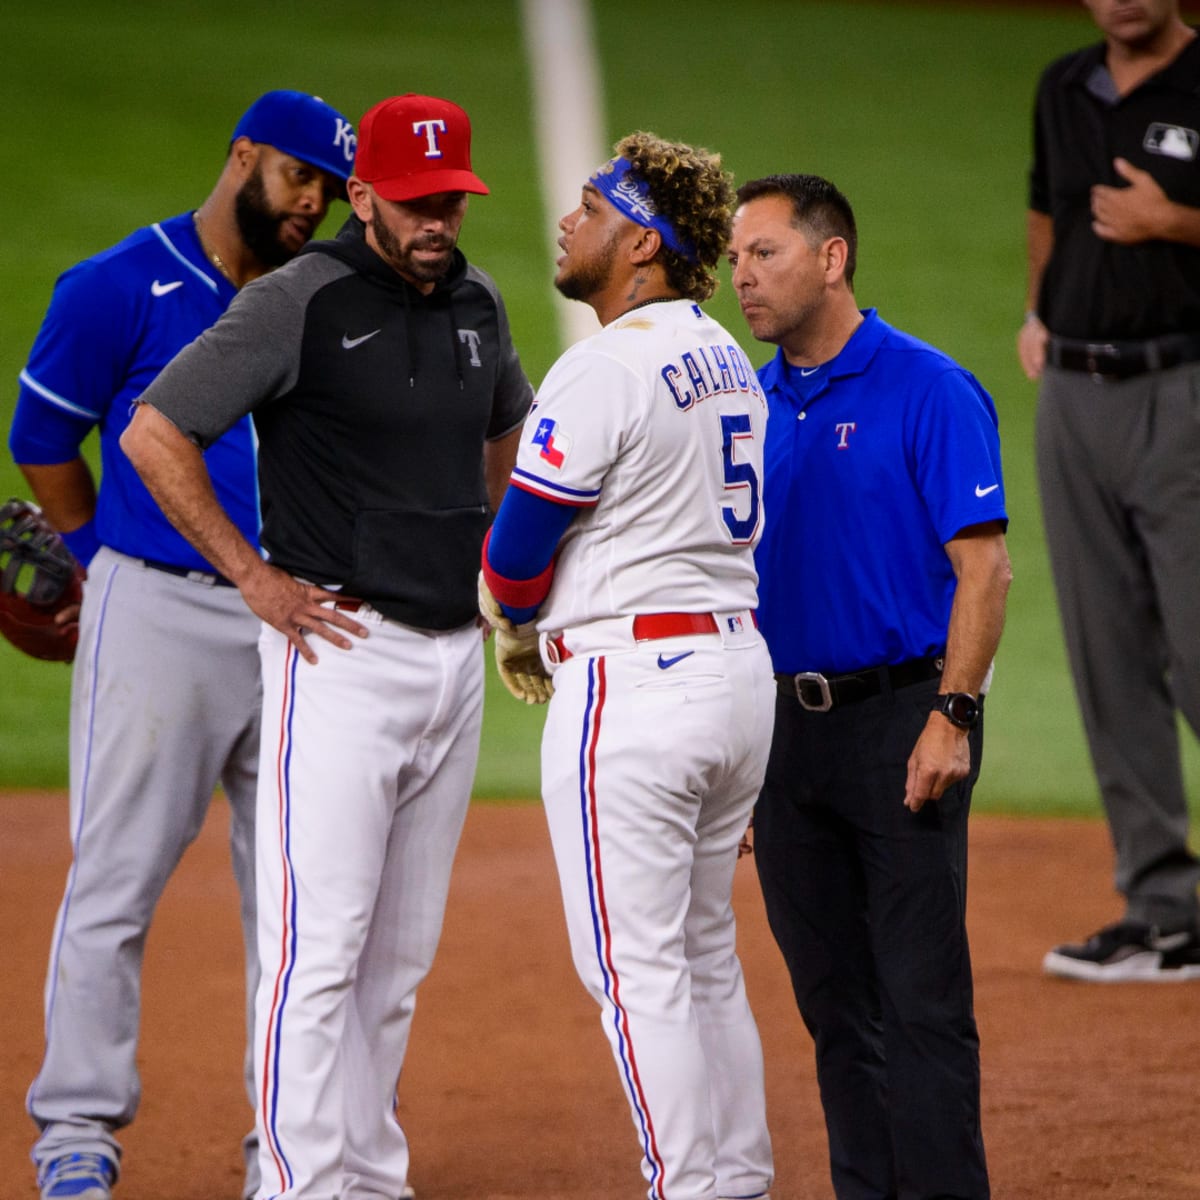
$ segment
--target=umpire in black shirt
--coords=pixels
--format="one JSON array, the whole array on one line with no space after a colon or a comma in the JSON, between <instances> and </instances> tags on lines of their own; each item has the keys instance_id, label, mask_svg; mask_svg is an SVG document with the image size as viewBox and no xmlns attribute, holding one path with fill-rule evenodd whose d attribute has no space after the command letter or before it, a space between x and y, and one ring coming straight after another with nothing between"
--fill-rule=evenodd
<instances>
[{"instance_id":1,"label":"umpire in black shirt","mask_svg":"<svg viewBox=\"0 0 1200 1200\"><path fill-rule=\"evenodd\" d=\"M1200 979L1197 897L1200 863L1188 846L1188 817L1177 736L1176 709L1200 731L1200 632L1195 599L1200 570L1200 38L1180 17L1178 0L1085 0L1106 40L1054 62L1043 75L1037 96L1028 221L1029 292L1017 350L1028 377L1041 380L1037 421L1037 458L1047 537L1073 677L1116 852L1116 885L1127 903L1122 918L1081 943L1056 946L1044 959L1046 972L1091 981Z\"/></svg>"}]
</instances>

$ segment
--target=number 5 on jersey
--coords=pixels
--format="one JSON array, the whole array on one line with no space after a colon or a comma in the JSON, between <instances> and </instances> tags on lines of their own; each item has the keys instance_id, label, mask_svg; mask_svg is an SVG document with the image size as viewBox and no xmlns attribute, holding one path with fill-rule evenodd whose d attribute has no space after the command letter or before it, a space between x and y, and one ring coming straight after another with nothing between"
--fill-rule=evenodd
<instances>
[{"instance_id":1,"label":"number 5 on jersey","mask_svg":"<svg viewBox=\"0 0 1200 1200\"><path fill-rule=\"evenodd\" d=\"M722 518L729 531L733 544L745 544L753 541L758 530L760 509L760 483L752 462L738 461L738 446L743 443L752 442L754 437L749 414L721 414L723 468L726 493L736 493L721 504ZM738 493L748 492L748 513L740 518L737 511L746 507L746 498Z\"/></svg>"}]
</instances>

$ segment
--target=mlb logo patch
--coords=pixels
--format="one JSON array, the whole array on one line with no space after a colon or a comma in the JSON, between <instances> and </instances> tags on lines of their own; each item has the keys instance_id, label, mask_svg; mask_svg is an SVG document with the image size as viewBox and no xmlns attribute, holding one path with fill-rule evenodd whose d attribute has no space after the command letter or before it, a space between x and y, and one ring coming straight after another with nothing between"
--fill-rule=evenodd
<instances>
[{"instance_id":1,"label":"mlb logo patch","mask_svg":"<svg viewBox=\"0 0 1200 1200\"><path fill-rule=\"evenodd\" d=\"M540 447L540 458L554 468L561 468L571 447L571 438L559 430L554 420L547 418L539 421L531 442Z\"/></svg>"},{"instance_id":2,"label":"mlb logo patch","mask_svg":"<svg viewBox=\"0 0 1200 1200\"><path fill-rule=\"evenodd\" d=\"M735 615L726 618L728 632L733 633L740 633L744 631L744 625L743 618L739 615Z\"/></svg>"},{"instance_id":3,"label":"mlb logo patch","mask_svg":"<svg viewBox=\"0 0 1200 1200\"><path fill-rule=\"evenodd\" d=\"M1154 122L1148 129L1143 142L1144 148L1149 152L1184 161L1195 161L1200 143L1200 135L1194 130L1185 127Z\"/></svg>"}]
</instances>

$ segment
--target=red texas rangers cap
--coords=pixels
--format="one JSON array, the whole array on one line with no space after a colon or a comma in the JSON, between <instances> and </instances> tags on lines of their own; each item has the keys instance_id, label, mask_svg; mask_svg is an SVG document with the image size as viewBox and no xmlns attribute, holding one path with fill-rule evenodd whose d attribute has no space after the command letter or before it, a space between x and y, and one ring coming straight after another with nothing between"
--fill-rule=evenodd
<instances>
[{"instance_id":1,"label":"red texas rangers cap","mask_svg":"<svg viewBox=\"0 0 1200 1200\"><path fill-rule=\"evenodd\" d=\"M390 201L405 201L442 192L468 192L487 195L490 189L471 171L470 154L471 126L466 111L448 100L413 94L389 98L372 107L360 121L354 175L373 186L378 195Z\"/></svg>"}]
</instances>

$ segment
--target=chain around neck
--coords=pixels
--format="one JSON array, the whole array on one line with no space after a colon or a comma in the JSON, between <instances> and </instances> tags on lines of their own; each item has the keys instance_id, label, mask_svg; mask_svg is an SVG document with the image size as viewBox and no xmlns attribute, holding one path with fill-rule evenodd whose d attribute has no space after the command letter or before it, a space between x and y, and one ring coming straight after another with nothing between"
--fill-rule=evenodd
<instances>
[{"instance_id":1,"label":"chain around neck","mask_svg":"<svg viewBox=\"0 0 1200 1200\"><path fill-rule=\"evenodd\" d=\"M670 302L684 298L680 296L658 296L645 299L634 304L624 311L621 315L623 316L636 309L649 305L662 302Z\"/></svg>"},{"instance_id":2,"label":"chain around neck","mask_svg":"<svg viewBox=\"0 0 1200 1200\"><path fill-rule=\"evenodd\" d=\"M198 210L193 212L193 221L196 234L202 249L211 262L226 279L236 287L237 282L222 258L207 242L202 231Z\"/></svg>"}]
</instances>

